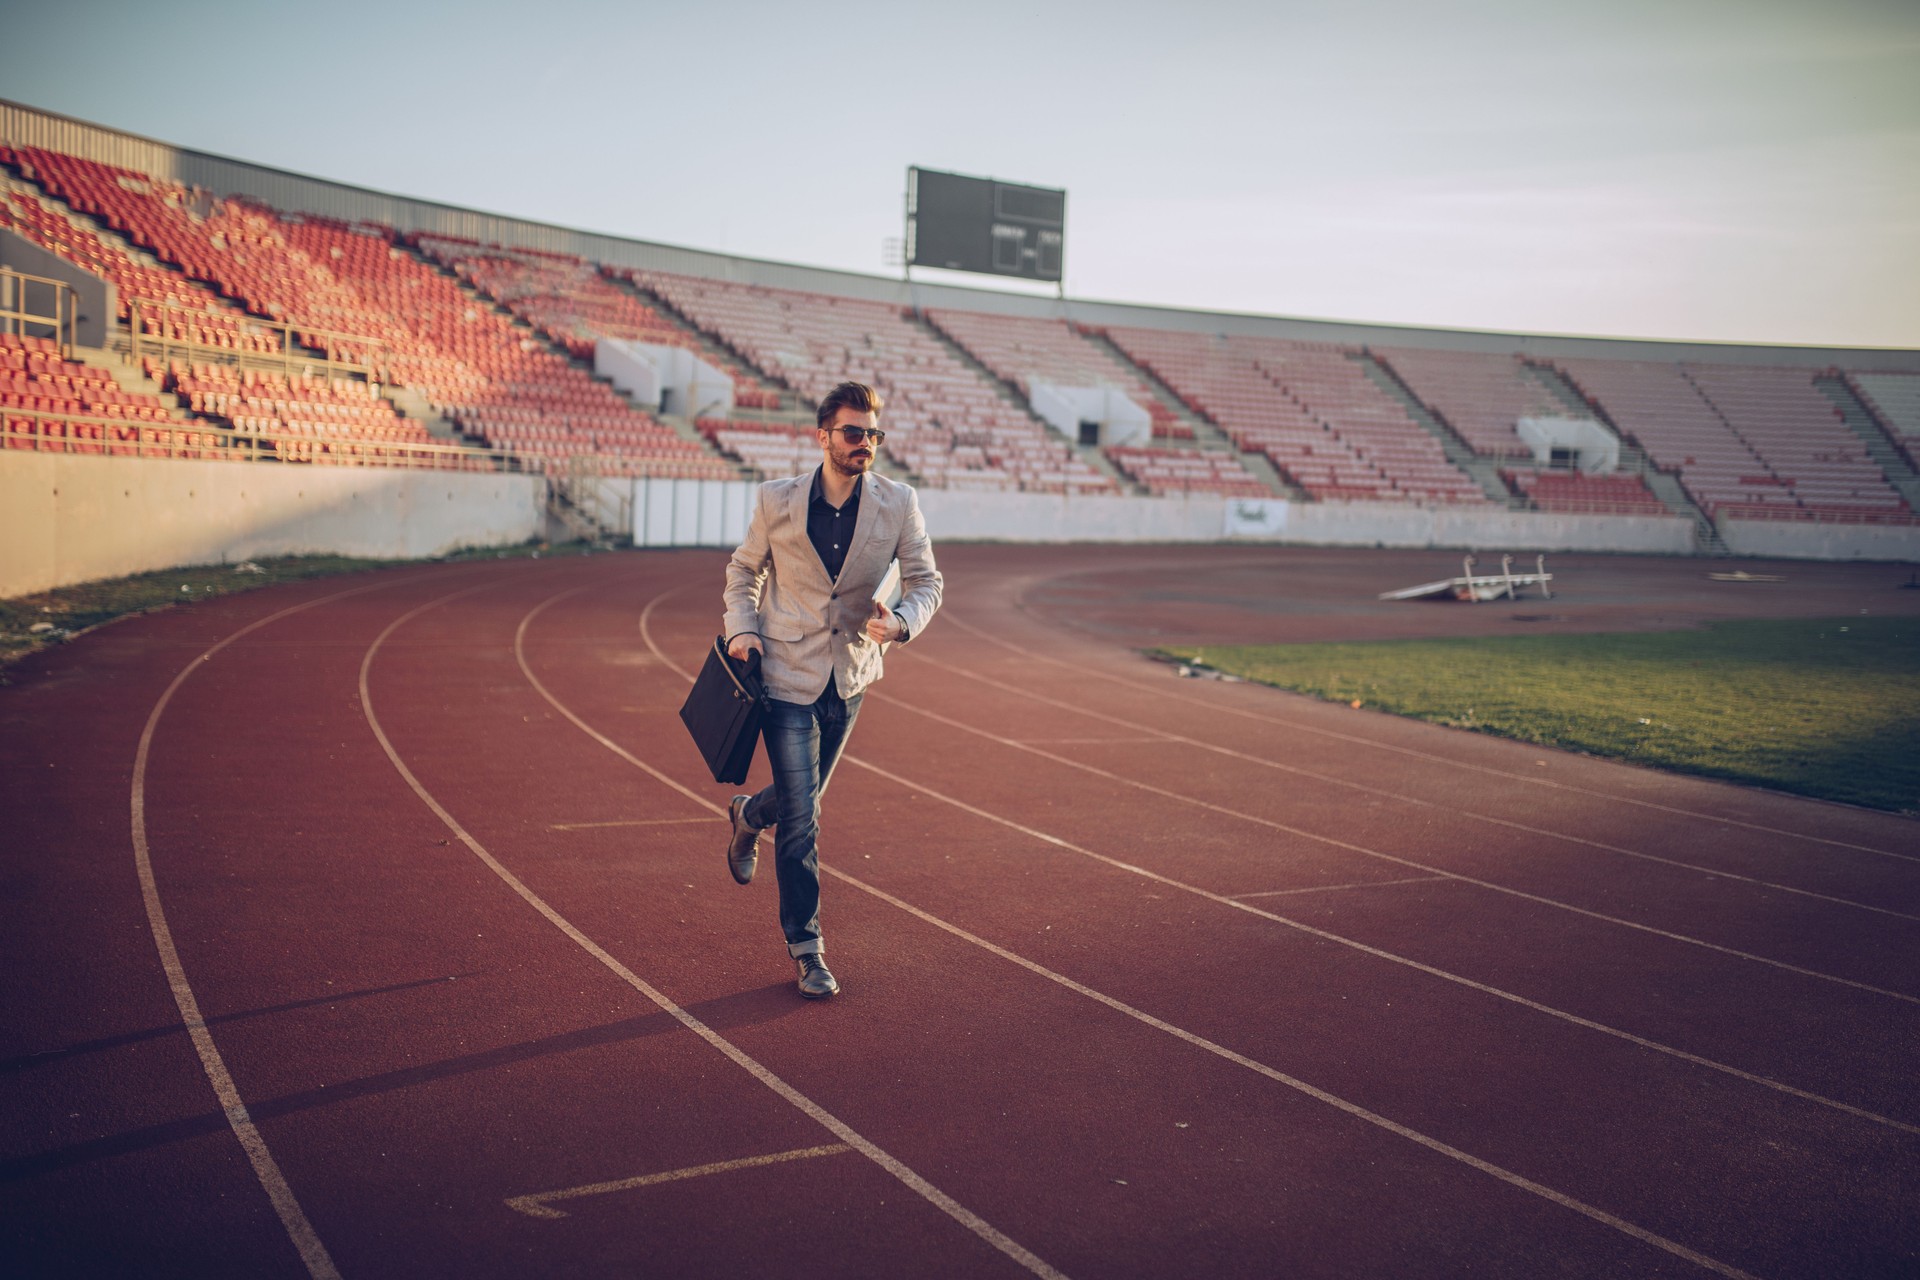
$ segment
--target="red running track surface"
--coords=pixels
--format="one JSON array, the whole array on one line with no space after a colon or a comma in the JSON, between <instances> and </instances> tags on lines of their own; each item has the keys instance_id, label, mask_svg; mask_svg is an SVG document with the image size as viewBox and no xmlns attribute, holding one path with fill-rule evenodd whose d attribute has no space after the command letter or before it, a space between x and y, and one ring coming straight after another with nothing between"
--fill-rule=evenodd
<instances>
[{"instance_id":1,"label":"red running track surface","mask_svg":"<svg viewBox=\"0 0 1920 1280\"><path fill-rule=\"evenodd\" d=\"M1492 605L1376 605L1374 593L1445 573L1444 555L1286 550L949 548L949 606L874 690L825 806L826 926L842 997L811 1005L794 995L767 874L743 891L724 872L722 806L673 715L717 617L722 553L685 551L407 568L230 598L122 623L31 661L0 696L0 789L6 820L0 1270L9 1275L1851 1276L1913 1274L1919 1263L1920 833L1911 820L1648 771L1331 706L1253 686L1182 680L1133 652L1140 643L1686 625L1723 616L1916 611L1889 566L1785 566L1789 584L1709 584L1700 562L1563 557L1559 598Z\"/></svg>"}]
</instances>

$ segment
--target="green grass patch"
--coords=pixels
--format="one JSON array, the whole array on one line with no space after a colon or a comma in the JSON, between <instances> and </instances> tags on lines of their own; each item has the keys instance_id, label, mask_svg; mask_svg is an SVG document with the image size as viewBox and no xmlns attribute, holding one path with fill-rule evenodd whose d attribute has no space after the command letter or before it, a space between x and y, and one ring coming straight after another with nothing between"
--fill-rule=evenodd
<instances>
[{"instance_id":1,"label":"green grass patch","mask_svg":"<svg viewBox=\"0 0 1920 1280\"><path fill-rule=\"evenodd\" d=\"M1214 647L1165 654L1278 687L1461 728L1665 768L1906 813L1920 812L1920 618L1847 618L1843 619L1723 622L1699 631L1405 640L1343 644Z\"/></svg>"},{"instance_id":2,"label":"green grass patch","mask_svg":"<svg viewBox=\"0 0 1920 1280\"><path fill-rule=\"evenodd\" d=\"M0 683L4 683L5 668L30 654L117 618L306 579L445 560L512 558L525 556L578 554L585 544L566 544L550 548L541 543L515 547L466 550L432 560L396 561L333 556L279 557L232 564L191 566L69 586L40 593L0 600Z\"/></svg>"}]
</instances>

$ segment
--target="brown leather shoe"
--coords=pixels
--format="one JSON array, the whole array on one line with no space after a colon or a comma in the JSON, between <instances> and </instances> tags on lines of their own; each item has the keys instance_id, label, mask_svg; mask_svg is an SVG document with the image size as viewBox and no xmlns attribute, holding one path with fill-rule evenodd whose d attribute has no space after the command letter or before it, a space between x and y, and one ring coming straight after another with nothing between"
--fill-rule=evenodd
<instances>
[{"instance_id":1,"label":"brown leather shoe","mask_svg":"<svg viewBox=\"0 0 1920 1280\"><path fill-rule=\"evenodd\" d=\"M804 999L822 999L838 994L839 984L825 964L823 956L817 953L803 955L795 958L798 977L798 991Z\"/></svg>"},{"instance_id":2,"label":"brown leather shoe","mask_svg":"<svg viewBox=\"0 0 1920 1280\"><path fill-rule=\"evenodd\" d=\"M757 865L758 844L761 830L746 823L743 812L751 796L737 795L731 799L728 812L732 830L727 852L729 869L737 884L748 885L753 878Z\"/></svg>"}]
</instances>

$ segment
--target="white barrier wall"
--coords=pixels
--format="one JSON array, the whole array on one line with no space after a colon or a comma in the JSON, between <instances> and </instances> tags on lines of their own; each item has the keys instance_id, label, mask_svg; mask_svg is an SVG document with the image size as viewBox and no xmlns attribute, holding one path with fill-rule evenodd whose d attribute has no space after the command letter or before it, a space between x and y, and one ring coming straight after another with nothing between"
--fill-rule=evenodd
<instances>
[{"instance_id":1,"label":"white barrier wall","mask_svg":"<svg viewBox=\"0 0 1920 1280\"><path fill-rule=\"evenodd\" d=\"M1723 540L1736 555L1831 560L1920 561L1920 527L1906 526L1823 524L1794 521L1755 521L1725 520L1719 523Z\"/></svg>"},{"instance_id":2,"label":"white barrier wall","mask_svg":"<svg viewBox=\"0 0 1920 1280\"><path fill-rule=\"evenodd\" d=\"M1338 546L1438 547L1526 551L1603 551L1688 555L1693 549L1691 523L1678 517L1633 517L1414 507L1383 503L1230 502L1218 497L1098 497L921 489L919 501L934 539L1025 542L1182 542L1259 541ZM749 482L642 479L634 482L634 542L641 546L735 546L744 535L755 486Z\"/></svg>"},{"instance_id":3,"label":"white barrier wall","mask_svg":"<svg viewBox=\"0 0 1920 1280\"><path fill-rule=\"evenodd\" d=\"M517 545L540 535L544 519L544 479L516 474L139 459L12 452L0 455L0 598L59 586L184 565L228 562L275 555L332 554L390 559L434 556L464 547Z\"/></svg>"}]
</instances>

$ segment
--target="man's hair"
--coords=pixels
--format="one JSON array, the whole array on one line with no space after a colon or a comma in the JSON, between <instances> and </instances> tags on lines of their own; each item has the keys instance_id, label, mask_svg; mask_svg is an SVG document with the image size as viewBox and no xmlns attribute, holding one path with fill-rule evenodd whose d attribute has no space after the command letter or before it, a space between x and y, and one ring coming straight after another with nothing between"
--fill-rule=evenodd
<instances>
[{"instance_id":1,"label":"man's hair","mask_svg":"<svg viewBox=\"0 0 1920 1280\"><path fill-rule=\"evenodd\" d=\"M820 401L817 412L817 426L821 429L828 428L840 409L851 409L860 413L878 413L882 407L882 399L873 388L863 383L848 381L837 385Z\"/></svg>"}]
</instances>

